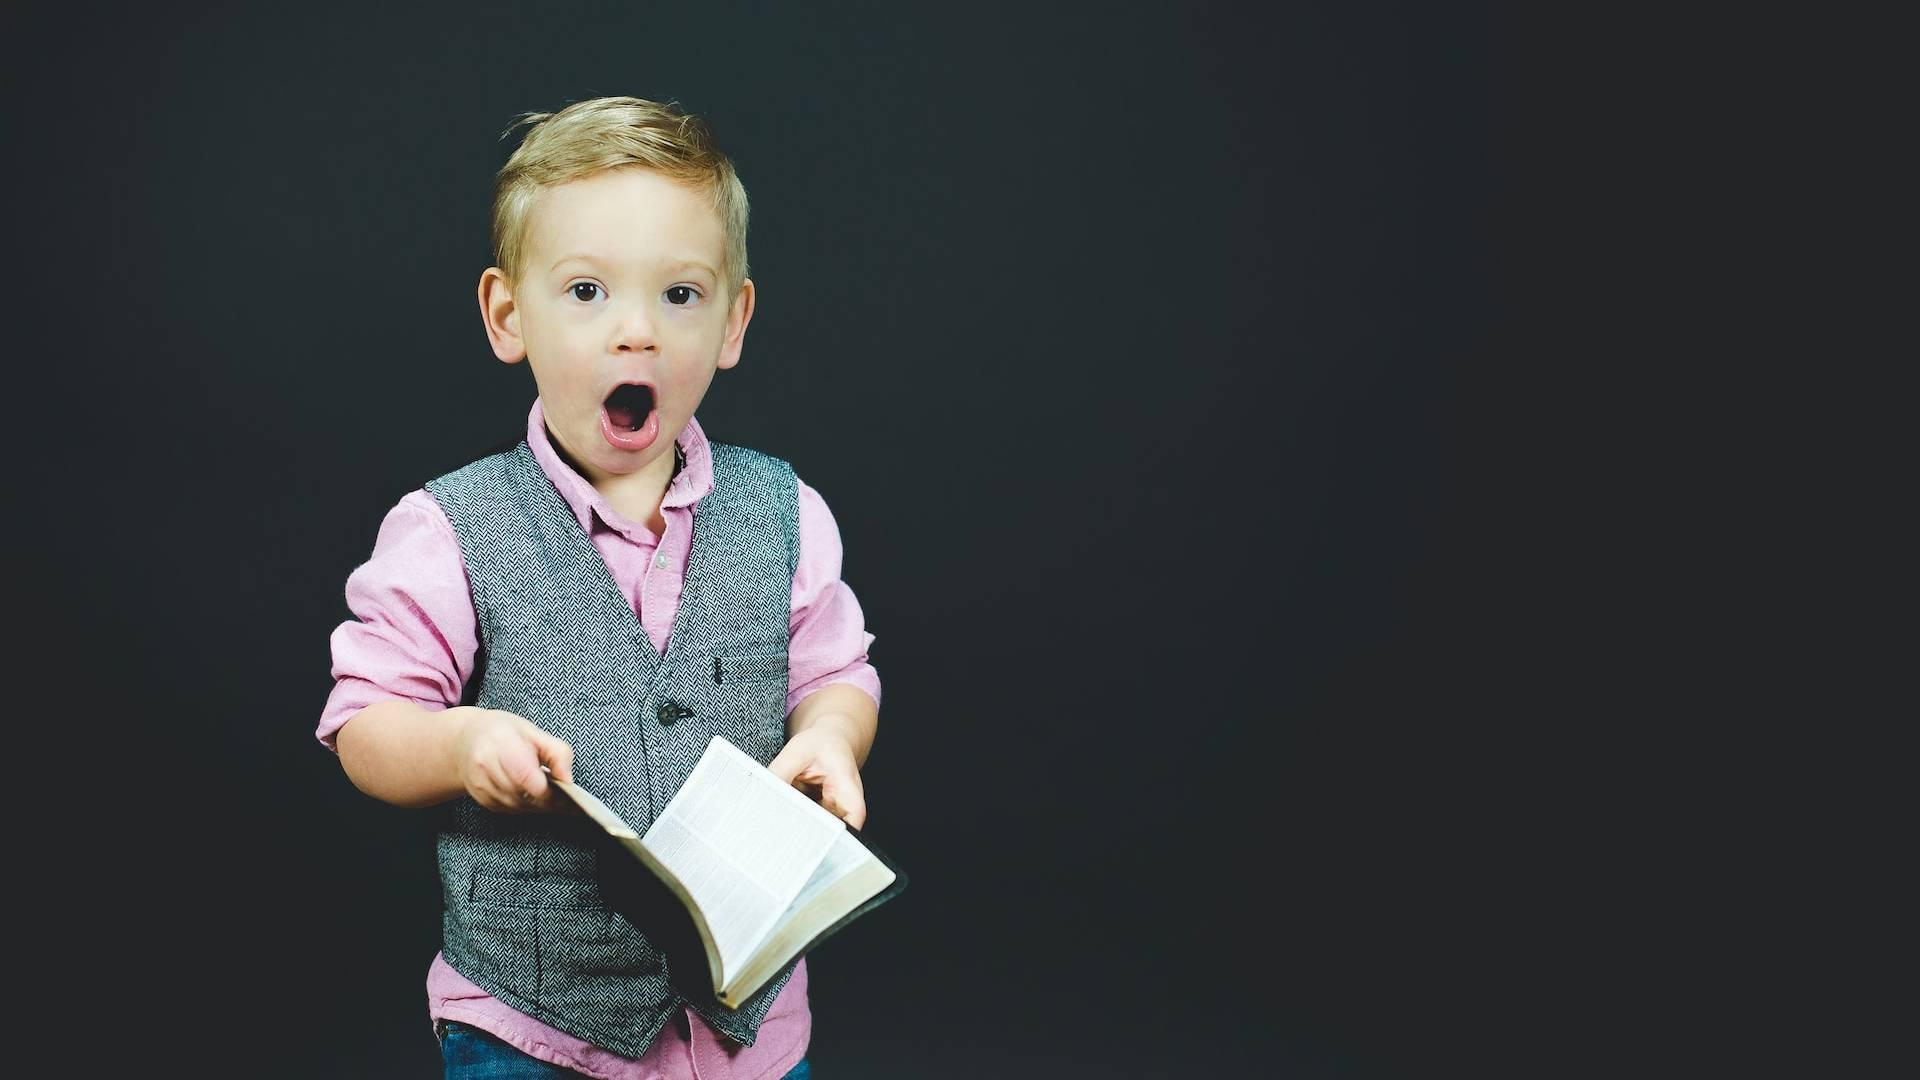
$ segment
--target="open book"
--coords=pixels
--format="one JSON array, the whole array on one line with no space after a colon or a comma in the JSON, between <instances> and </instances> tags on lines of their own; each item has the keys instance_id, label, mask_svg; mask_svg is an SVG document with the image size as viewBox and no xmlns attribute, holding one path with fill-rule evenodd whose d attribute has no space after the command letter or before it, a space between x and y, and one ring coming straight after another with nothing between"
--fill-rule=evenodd
<instances>
[{"instance_id":1,"label":"open book","mask_svg":"<svg viewBox=\"0 0 1920 1080\"><path fill-rule=\"evenodd\" d=\"M904 888L905 878L856 831L727 741L715 735L688 778L642 838L595 796L574 784L553 780L588 816L667 886L689 914L705 952L715 998L727 1008L737 1008L793 959Z\"/></svg>"}]
</instances>

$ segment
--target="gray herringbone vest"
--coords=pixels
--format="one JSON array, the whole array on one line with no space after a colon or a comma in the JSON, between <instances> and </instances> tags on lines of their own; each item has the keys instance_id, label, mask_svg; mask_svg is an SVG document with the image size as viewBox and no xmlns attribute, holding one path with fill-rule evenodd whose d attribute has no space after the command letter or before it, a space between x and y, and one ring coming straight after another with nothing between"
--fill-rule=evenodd
<instances>
[{"instance_id":1,"label":"gray herringbone vest","mask_svg":"<svg viewBox=\"0 0 1920 1080\"><path fill-rule=\"evenodd\" d=\"M682 598L664 657L657 653L634 611L569 508L524 442L427 483L458 535L475 606L483 662L473 703L522 715L574 747L574 778L643 834L688 775L712 734L724 736L765 764L784 742L789 610L797 547L796 479L788 463L747 449L711 443L715 488L695 505L695 527ZM596 855L583 817L491 813L463 795L437 841L444 903L443 946L446 962L497 998L549 1025L622 1055L639 1057L682 1004L692 1005L718 1032L750 1045L769 1004L791 975L792 964L737 1011L709 999L683 1002L670 986L659 950L603 903L596 881Z\"/></svg>"}]
</instances>

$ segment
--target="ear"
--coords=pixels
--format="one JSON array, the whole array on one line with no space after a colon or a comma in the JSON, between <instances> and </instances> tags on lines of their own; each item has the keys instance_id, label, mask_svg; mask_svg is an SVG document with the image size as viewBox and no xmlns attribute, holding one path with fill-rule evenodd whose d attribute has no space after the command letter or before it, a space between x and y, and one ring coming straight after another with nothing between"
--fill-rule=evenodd
<instances>
[{"instance_id":1,"label":"ear","mask_svg":"<svg viewBox=\"0 0 1920 1080\"><path fill-rule=\"evenodd\" d=\"M501 361L511 364L526 359L527 351L520 330L518 312L512 293L512 287L504 272L497 267L488 267L483 273L478 286L478 298L484 325L494 352Z\"/></svg>"},{"instance_id":2,"label":"ear","mask_svg":"<svg viewBox=\"0 0 1920 1080\"><path fill-rule=\"evenodd\" d=\"M718 369L730 369L738 364L744 341L744 334L753 312L755 300L755 289L751 279L745 279L729 313L724 337L717 364Z\"/></svg>"}]
</instances>

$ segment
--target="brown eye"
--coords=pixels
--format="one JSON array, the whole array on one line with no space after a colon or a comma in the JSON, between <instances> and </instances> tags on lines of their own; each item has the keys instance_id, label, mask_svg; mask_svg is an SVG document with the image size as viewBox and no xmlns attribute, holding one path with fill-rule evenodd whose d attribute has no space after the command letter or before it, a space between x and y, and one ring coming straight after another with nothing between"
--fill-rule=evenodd
<instances>
[{"instance_id":1,"label":"brown eye","mask_svg":"<svg viewBox=\"0 0 1920 1080\"><path fill-rule=\"evenodd\" d=\"M580 290L592 290L596 292L600 289L598 285L588 282L581 282L568 287L576 299L586 302L590 302L594 299L594 295L582 295Z\"/></svg>"},{"instance_id":2,"label":"brown eye","mask_svg":"<svg viewBox=\"0 0 1920 1080\"><path fill-rule=\"evenodd\" d=\"M666 296L670 304L678 306L684 306L693 302L699 295L695 290L687 286L674 286L666 291Z\"/></svg>"}]
</instances>

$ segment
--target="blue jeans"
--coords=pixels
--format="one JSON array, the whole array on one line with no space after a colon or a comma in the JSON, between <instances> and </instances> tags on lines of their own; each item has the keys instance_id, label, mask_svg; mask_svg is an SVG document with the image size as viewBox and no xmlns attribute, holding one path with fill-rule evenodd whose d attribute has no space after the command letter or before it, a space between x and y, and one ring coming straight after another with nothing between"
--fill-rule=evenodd
<instances>
[{"instance_id":1,"label":"blue jeans","mask_svg":"<svg viewBox=\"0 0 1920 1080\"><path fill-rule=\"evenodd\" d=\"M550 1080L581 1075L570 1070L532 1057L485 1031L459 1022L447 1021L445 1027L442 1048L446 1080ZM810 1063L804 1058L785 1075L782 1080L811 1080Z\"/></svg>"}]
</instances>

